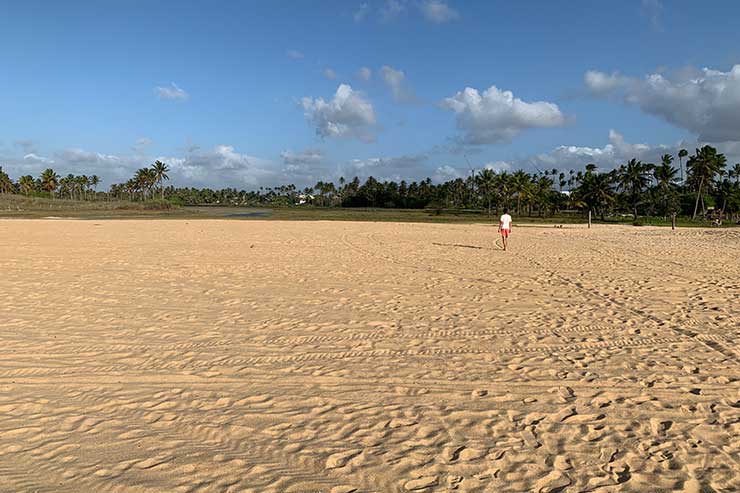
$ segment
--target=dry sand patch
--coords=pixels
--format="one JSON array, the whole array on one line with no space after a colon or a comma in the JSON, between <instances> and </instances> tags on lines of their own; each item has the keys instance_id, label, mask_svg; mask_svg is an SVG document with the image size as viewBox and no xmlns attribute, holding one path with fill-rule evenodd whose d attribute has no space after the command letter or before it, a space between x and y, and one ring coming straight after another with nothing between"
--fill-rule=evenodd
<instances>
[{"instance_id":1,"label":"dry sand patch","mask_svg":"<svg viewBox=\"0 0 740 493\"><path fill-rule=\"evenodd\" d=\"M0 491L72 491L435 492L740 491L740 313L740 231L606 227L517 227L508 253L497 250L492 226L321 222L160 221L13 221L0 221Z\"/></svg>"}]
</instances>

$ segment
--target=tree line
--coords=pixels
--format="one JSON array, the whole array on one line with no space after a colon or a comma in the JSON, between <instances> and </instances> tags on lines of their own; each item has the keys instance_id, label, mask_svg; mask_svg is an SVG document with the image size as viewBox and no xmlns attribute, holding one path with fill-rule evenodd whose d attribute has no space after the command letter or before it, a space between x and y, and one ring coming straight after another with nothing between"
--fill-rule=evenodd
<instances>
[{"instance_id":1,"label":"tree line","mask_svg":"<svg viewBox=\"0 0 740 493\"><path fill-rule=\"evenodd\" d=\"M107 192L97 192L98 176L68 175L62 178L51 169L44 170L39 177L23 176L16 183L0 168L0 192L90 200L106 199L144 201L156 198L186 205L290 206L302 203L323 207L478 209L491 213L506 207L520 214L547 216L566 210L590 211L603 219L612 214L630 214L635 221L640 216L669 216L674 214L695 217L703 216L710 207L727 215L740 214L740 162L728 168L726 157L707 144L690 154L683 148L678 153L678 169L673 154L663 154L658 165L633 159L610 171L600 171L596 164L589 164L579 171L554 169L528 173L522 170L497 172L487 169L437 184L429 178L418 181L380 181L371 176L364 180L339 178L338 182L320 181L313 186L299 188L291 184L249 191L226 188L218 190L207 188L178 188L164 185L170 170L166 163L157 161L149 167L137 170L132 178L122 183L112 184Z\"/></svg>"}]
</instances>

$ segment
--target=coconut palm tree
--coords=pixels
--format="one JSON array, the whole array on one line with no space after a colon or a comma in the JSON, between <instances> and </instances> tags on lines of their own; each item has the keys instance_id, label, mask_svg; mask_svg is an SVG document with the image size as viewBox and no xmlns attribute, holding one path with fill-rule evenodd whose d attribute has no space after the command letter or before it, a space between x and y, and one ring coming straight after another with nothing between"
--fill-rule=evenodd
<instances>
[{"instance_id":1,"label":"coconut palm tree","mask_svg":"<svg viewBox=\"0 0 740 493\"><path fill-rule=\"evenodd\" d=\"M605 212L608 205L615 200L614 188L613 184L615 179L614 173L599 173L587 172L579 186L573 192L571 199L577 204L584 204L591 210L600 214L602 220L604 220Z\"/></svg>"},{"instance_id":2,"label":"coconut palm tree","mask_svg":"<svg viewBox=\"0 0 740 493\"><path fill-rule=\"evenodd\" d=\"M656 187L655 192L658 197L658 202L660 202L664 213L672 213L676 211L678 204L676 193L676 176L679 171L670 165L673 159L671 155L666 154L661 158L662 164L653 168L653 176L656 181Z\"/></svg>"},{"instance_id":3,"label":"coconut palm tree","mask_svg":"<svg viewBox=\"0 0 740 493\"><path fill-rule=\"evenodd\" d=\"M487 202L488 214L490 214L492 203L496 189L496 173L491 169L485 168L476 175L476 181L478 186L478 190L480 191Z\"/></svg>"},{"instance_id":4,"label":"coconut palm tree","mask_svg":"<svg viewBox=\"0 0 740 493\"><path fill-rule=\"evenodd\" d=\"M552 195L552 190L554 183L553 179L546 175L542 175L538 177L533 177L532 185L533 191L532 197L533 201L537 206L539 216L541 216L545 213L545 209L549 206L552 201L551 199ZM557 170L554 171L556 172L552 174L554 177Z\"/></svg>"},{"instance_id":5,"label":"coconut palm tree","mask_svg":"<svg viewBox=\"0 0 740 493\"><path fill-rule=\"evenodd\" d=\"M90 186L92 187L93 191L93 197L95 197L97 190L96 191L97 186L100 182L100 178L96 175L92 175L90 178Z\"/></svg>"},{"instance_id":6,"label":"coconut palm tree","mask_svg":"<svg viewBox=\"0 0 740 493\"><path fill-rule=\"evenodd\" d=\"M35 189L35 183L34 178L30 175L27 175L20 177L19 181L18 181L21 193L26 195L30 195Z\"/></svg>"},{"instance_id":7,"label":"coconut palm tree","mask_svg":"<svg viewBox=\"0 0 740 493\"><path fill-rule=\"evenodd\" d=\"M146 200L150 194L153 187L156 181L154 170L150 168L141 168L135 173L134 182L136 190L140 191L142 195L142 200Z\"/></svg>"},{"instance_id":8,"label":"coconut palm tree","mask_svg":"<svg viewBox=\"0 0 740 493\"><path fill-rule=\"evenodd\" d=\"M167 174L170 170L167 164L157 159L152 166L152 170L154 171L154 175L157 183L158 183L162 200L164 200L164 193L163 180L169 180L168 174Z\"/></svg>"},{"instance_id":9,"label":"coconut palm tree","mask_svg":"<svg viewBox=\"0 0 740 493\"><path fill-rule=\"evenodd\" d=\"M679 150L678 154L680 166L679 168L680 172L680 180L683 185L684 182L684 173L683 168L682 159L688 156L688 152L687 150L683 148Z\"/></svg>"},{"instance_id":10,"label":"coconut palm tree","mask_svg":"<svg viewBox=\"0 0 740 493\"><path fill-rule=\"evenodd\" d=\"M59 183L59 176L55 173L53 169L49 168L42 172L40 179L42 189L50 193L53 198Z\"/></svg>"},{"instance_id":11,"label":"coconut palm tree","mask_svg":"<svg viewBox=\"0 0 740 493\"><path fill-rule=\"evenodd\" d=\"M728 174L730 177L734 177L735 178L735 182L736 184L740 184L740 163L736 163L733 167Z\"/></svg>"},{"instance_id":12,"label":"coconut palm tree","mask_svg":"<svg viewBox=\"0 0 740 493\"><path fill-rule=\"evenodd\" d=\"M89 178L85 175L81 175L76 178L76 182L80 191L80 198L86 201L87 197L87 193L90 185Z\"/></svg>"},{"instance_id":13,"label":"coconut palm tree","mask_svg":"<svg viewBox=\"0 0 740 493\"><path fill-rule=\"evenodd\" d=\"M8 174L4 171L0 165L0 193L9 193L13 192L15 188L13 183L11 179Z\"/></svg>"},{"instance_id":14,"label":"coconut palm tree","mask_svg":"<svg viewBox=\"0 0 740 493\"><path fill-rule=\"evenodd\" d=\"M642 198L642 193L650 183L651 179L650 172L653 167L653 165L637 160L633 158L617 170L617 180L620 187L628 196L628 199L632 209L633 215L633 219L637 221L637 207Z\"/></svg>"},{"instance_id":15,"label":"coconut palm tree","mask_svg":"<svg viewBox=\"0 0 740 493\"><path fill-rule=\"evenodd\" d=\"M691 156L687 162L687 176L690 182L695 185L697 194L692 219L696 218L700 201L704 211L704 193L710 187L715 176L723 170L726 164L726 158L723 154L719 154L715 148L706 144L703 148L697 149L694 156Z\"/></svg>"},{"instance_id":16,"label":"coconut palm tree","mask_svg":"<svg viewBox=\"0 0 740 493\"><path fill-rule=\"evenodd\" d=\"M521 202L527 196L529 187L531 182L530 177L527 173L522 170L517 170L510 176L510 183L511 191L517 194L517 214L520 214Z\"/></svg>"}]
</instances>

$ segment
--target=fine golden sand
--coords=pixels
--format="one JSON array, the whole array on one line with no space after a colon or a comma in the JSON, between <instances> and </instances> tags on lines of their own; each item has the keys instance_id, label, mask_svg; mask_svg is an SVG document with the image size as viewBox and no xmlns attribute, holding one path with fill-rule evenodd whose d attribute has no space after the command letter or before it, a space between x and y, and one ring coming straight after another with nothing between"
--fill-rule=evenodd
<instances>
[{"instance_id":1,"label":"fine golden sand","mask_svg":"<svg viewBox=\"0 0 740 493\"><path fill-rule=\"evenodd\" d=\"M720 492L740 491L740 312L740 232L736 230L663 229L622 227L515 227L509 252L498 251L492 226L317 222L0 220L0 492L188 492L192 491L287 492Z\"/></svg>"}]
</instances>

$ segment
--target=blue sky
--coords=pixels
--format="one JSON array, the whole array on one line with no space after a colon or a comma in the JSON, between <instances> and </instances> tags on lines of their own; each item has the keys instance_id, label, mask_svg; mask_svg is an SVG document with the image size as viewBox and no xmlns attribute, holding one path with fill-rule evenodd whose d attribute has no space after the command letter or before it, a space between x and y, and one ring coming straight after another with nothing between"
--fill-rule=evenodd
<instances>
[{"instance_id":1,"label":"blue sky","mask_svg":"<svg viewBox=\"0 0 740 493\"><path fill-rule=\"evenodd\" d=\"M443 180L466 172L466 157L476 169L578 168L590 161L608 169L631 156L653 161L661 153L710 141L735 160L740 158L740 33L732 19L740 19L740 2L716 0L708 7L693 1L641 0L613 2L529 2L426 0L295 1L287 2L2 2L0 37L0 164L15 177L51 166L61 173L99 174L106 184L125 179L132 171L159 158L169 162L175 185L251 188L294 182L300 186L344 176Z\"/></svg>"}]
</instances>

